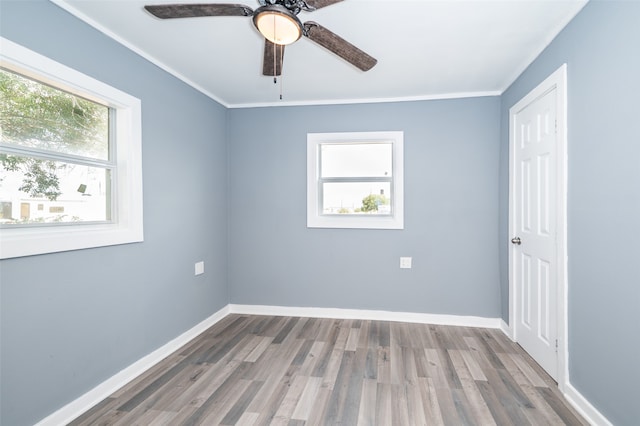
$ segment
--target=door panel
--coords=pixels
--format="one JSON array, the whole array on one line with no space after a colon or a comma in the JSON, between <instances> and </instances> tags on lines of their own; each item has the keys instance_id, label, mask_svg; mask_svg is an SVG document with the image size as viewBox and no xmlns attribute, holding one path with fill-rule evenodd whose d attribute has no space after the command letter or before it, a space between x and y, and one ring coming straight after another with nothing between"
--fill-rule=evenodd
<instances>
[{"instance_id":1,"label":"door panel","mask_svg":"<svg viewBox=\"0 0 640 426\"><path fill-rule=\"evenodd\" d=\"M521 243L512 247L516 252L513 263L516 290L518 296L517 316L514 333L517 341L554 378L557 374L556 342L557 336L556 257L556 163L557 159L555 126L556 93L554 89L537 98L515 114L513 123L515 127L514 160L515 198L514 230Z\"/></svg>"},{"instance_id":2,"label":"door panel","mask_svg":"<svg viewBox=\"0 0 640 426\"><path fill-rule=\"evenodd\" d=\"M522 261L520 268L522 272L521 279L521 286L522 290L520 293L522 296L521 307L520 312L522 313L522 317L521 321L523 325L529 329L531 328L531 303L530 305L531 297L531 257L524 253L521 254Z\"/></svg>"}]
</instances>

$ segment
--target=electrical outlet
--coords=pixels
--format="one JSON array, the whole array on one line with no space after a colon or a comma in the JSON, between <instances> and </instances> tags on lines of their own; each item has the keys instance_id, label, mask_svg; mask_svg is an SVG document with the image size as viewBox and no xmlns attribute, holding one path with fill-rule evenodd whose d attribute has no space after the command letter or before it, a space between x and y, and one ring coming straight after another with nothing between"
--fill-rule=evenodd
<instances>
[{"instance_id":1,"label":"electrical outlet","mask_svg":"<svg viewBox=\"0 0 640 426\"><path fill-rule=\"evenodd\" d=\"M412 267L412 258L410 257L400 257L400 268L403 269L411 269Z\"/></svg>"},{"instance_id":2,"label":"electrical outlet","mask_svg":"<svg viewBox=\"0 0 640 426\"><path fill-rule=\"evenodd\" d=\"M204 262L202 261L198 261L200 262L195 263L195 275L200 275L204 273Z\"/></svg>"}]
</instances>

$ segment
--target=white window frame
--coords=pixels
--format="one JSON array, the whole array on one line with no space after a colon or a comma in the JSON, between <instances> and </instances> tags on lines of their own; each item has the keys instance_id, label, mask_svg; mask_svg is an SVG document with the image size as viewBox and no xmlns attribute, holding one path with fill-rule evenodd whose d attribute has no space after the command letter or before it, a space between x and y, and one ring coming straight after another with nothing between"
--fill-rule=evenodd
<instances>
[{"instance_id":1,"label":"white window frame","mask_svg":"<svg viewBox=\"0 0 640 426\"><path fill-rule=\"evenodd\" d=\"M114 110L116 154L114 180L113 216L109 222L93 224L67 224L59 226L3 227L0 231L0 259L12 258L33 255L138 242L143 241L143 223L141 103L139 99L39 54L0 36L0 64L5 68L71 93L108 106Z\"/></svg>"},{"instance_id":2,"label":"white window frame","mask_svg":"<svg viewBox=\"0 0 640 426\"><path fill-rule=\"evenodd\" d=\"M331 133L307 133L307 228L339 228L372 229L404 229L404 194L403 165L404 161L403 152L404 135L402 131L385 131L381 132L353 132ZM319 181L320 148L322 144L331 143L392 143L392 188L391 195L392 213L388 215L346 214L326 215L321 213L322 202L320 198Z\"/></svg>"}]
</instances>

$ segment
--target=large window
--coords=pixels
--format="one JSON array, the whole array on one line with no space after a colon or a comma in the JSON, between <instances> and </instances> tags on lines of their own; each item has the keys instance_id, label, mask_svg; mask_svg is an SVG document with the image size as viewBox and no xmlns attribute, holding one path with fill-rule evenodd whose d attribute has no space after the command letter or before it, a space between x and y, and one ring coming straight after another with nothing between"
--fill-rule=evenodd
<instances>
[{"instance_id":1,"label":"large window","mask_svg":"<svg viewBox=\"0 0 640 426\"><path fill-rule=\"evenodd\" d=\"M140 100L4 39L0 39L2 46L0 58L0 253L3 258L142 241L142 213Z\"/></svg>"},{"instance_id":2,"label":"large window","mask_svg":"<svg viewBox=\"0 0 640 426\"><path fill-rule=\"evenodd\" d=\"M403 132L366 132L364 133L325 133L308 135L308 188L307 227L403 229Z\"/></svg>"}]
</instances>

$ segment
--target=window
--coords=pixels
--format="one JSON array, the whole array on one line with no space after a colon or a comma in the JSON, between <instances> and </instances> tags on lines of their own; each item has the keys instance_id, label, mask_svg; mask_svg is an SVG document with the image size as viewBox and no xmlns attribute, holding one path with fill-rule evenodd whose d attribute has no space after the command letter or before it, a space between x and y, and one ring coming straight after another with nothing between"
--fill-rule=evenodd
<instances>
[{"instance_id":1,"label":"window","mask_svg":"<svg viewBox=\"0 0 640 426\"><path fill-rule=\"evenodd\" d=\"M140 100L0 37L2 48L0 55L0 258L6 258L142 241L141 113Z\"/></svg>"},{"instance_id":2,"label":"window","mask_svg":"<svg viewBox=\"0 0 640 426\"><path fill-rule=\"evenodd\" d=\"M398 229L403 229L403 132L363 132L359 133L317 133L307 134L307 227L344 228Z\"/></svg>"}]
</instances>

